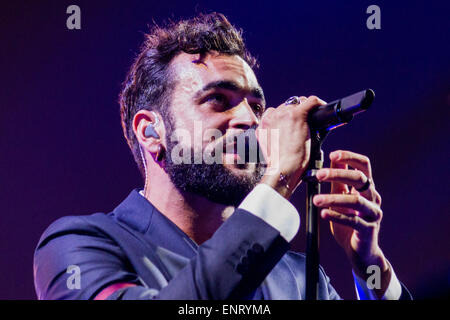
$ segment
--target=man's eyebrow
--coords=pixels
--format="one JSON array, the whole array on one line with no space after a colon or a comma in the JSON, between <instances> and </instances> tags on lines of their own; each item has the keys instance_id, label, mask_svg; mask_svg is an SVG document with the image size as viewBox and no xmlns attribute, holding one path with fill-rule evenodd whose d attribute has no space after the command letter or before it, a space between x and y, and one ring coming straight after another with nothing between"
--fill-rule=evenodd
<instances>
[{"instance_id":1,"label":"man's eyebrow","mask_svg":"<svg viewBox=\"0 0 450 320\"><path fill-rule=\"evenodd\" d=\"M204 93L210 90L215 89L221 89L233 91L237 92L242 91L246 90L245 89L237 83L233 81L227 80L219 80L217 81L211 82L207 84L199 91L195 94L195 98L197 98ZM259 87L254 87L249 90L249 93L256 98L260 99L264 101L265 101L264 94L262 88L258 86Z\"/></svg>"}]
</instances>

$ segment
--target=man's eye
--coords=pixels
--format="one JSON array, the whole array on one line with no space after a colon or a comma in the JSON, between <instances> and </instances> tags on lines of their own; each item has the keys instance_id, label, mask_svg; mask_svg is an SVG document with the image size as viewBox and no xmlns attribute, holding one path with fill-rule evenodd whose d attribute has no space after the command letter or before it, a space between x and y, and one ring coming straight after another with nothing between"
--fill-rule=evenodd
<instances>
[{"instance_id":1,"label":"man's eye","mask_svg":"<svg viewBox=\"0 0 450 320\"><path fill-rule=\"evenodd\" d=\"M224 95L220 94L214 94L207 97L206 101L218 104L220 104L224 105L228 103L227 99Z\"/></svg>"},{"instance_id":2,"label":"man's eye","mask_svg":"<svg viewBox=\"0 0 450 320\"><path fill-rule=\"evenodd\" d=\"M263 114L264 110L263 106L259 104L253 104L252 107L256 115L260 115L259 116Z\"/></svg>"}]
</instances>

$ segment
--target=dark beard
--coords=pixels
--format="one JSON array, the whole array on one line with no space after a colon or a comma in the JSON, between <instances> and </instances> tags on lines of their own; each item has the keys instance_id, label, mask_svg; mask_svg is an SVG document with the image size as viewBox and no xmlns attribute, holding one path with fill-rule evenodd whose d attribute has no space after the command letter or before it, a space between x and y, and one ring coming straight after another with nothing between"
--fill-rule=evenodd
<instances>
[{"instance_id":1,"label":"dark beard","mask_svg":"<svg viewBox=\"0 0 450 320\"><path fill-rule=\"evenodd\" d=\"M177 189L183 192L187 192L202 196L213 202L225 205L231 205L237 207L261 179L264 174L265 168L263 164L259 163L255 163L255 170L250 173L236 174L222 164L218 163L208 164L203 162L200 164L194 164L195 155L193 149L191 149L191 164L175 164L171 159L172 151L176 144L167 138L167 150L165 154L164 165L164 169ZM238 165L244 169L248 164Z\"/></svg>"}]
</instances>

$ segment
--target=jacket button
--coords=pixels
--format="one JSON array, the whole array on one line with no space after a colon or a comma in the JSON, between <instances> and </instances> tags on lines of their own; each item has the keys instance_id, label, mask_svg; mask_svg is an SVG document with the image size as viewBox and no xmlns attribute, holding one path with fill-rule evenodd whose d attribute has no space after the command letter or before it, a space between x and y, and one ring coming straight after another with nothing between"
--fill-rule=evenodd
<instances>
[{"instance_id":1,"label":"jacket button","mask_svg":"<svg viewBox=\"0 0 450 320\"><path fill-rule=\"evenodd\" d=\"M264 251L264 249L260 244L256 243L254 244L253 244L251 248L253 252L257 254L257 255L261 255Z\"/></svg>"},{"instance_id":2,"label":"jacket button","mask_svg":"<svg viewBox=\"0 0 450 320\"><path fill-rule=\"evenodd\" d=\"M246 267L248 268L250 263L249 258L247 256L243 256L240 260L240 264L241 264Z\"/></svg>"}]
</instances>

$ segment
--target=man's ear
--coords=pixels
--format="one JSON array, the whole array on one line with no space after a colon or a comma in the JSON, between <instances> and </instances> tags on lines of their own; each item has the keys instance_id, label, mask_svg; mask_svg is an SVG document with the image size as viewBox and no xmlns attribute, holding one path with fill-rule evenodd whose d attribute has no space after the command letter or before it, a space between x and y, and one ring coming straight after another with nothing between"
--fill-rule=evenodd
<instances>
[{"instance_id":1,"label":"man's ear","mask_svg":"<svg viewBox=\"0 0 450 320\"><path fill-rule=\"evenodd\" d=\"M133 119L133 129L134 133L137 138L140 145L146 150L154 155L158 153L160 149L160 145L164 143L161 138L165 136L165 130L164 123L161 118L159 114L153 111L143 110L139 110L135 115Z\"/></svg>"}]
</instances>

